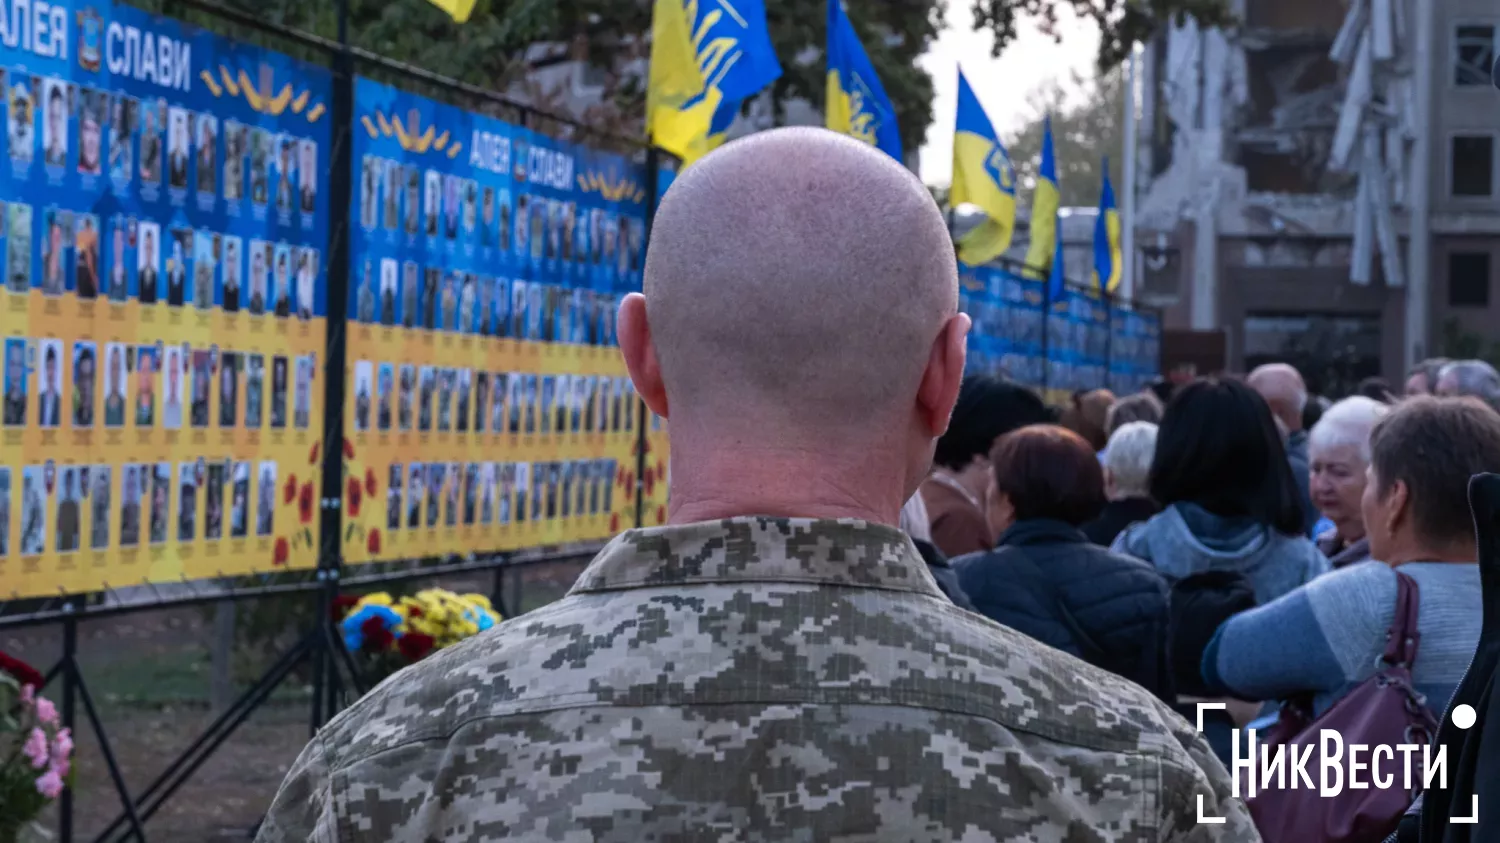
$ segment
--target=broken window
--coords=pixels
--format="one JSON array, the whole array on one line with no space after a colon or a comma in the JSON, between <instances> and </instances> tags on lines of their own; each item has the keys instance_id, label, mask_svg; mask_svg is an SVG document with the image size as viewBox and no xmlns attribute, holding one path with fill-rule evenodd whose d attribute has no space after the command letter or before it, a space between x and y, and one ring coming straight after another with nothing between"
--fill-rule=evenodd
<instances>
[{"instance_id":1,"label":"broken window","mask_svg":"<svg viewBox=\"0 0 1500 843\"><path fill-rule=\"evenodd\" d=\"M1454 84L1458 86L1489 86L1491 78L1491 70L1495 55L1495 27L1490 25L1460 25L1455 28L1455 47Z\"/></svg>"},{"instance_id":2,"label":"broken window","mask_svg":"<svg viewBox=\"0 0 1500 843\"><path fill-rule=\"evenodd\" d=\"M1455 135L1450 142L1450 155L1451 195L1457 197L1488 197L1493 195L1494 145L1493 135Z\"/></svg>"},{"instance_id":3,"label":"broken window","mask_svg":"<svg viewBox=\"0 0 1500 843\"><path fill-rule=\"evenodd\" d=\"M1452 307L1489 307L1490 268L1490 254L1486 252L1451 252L1448 257L1448 304Z\"/></svg>"}]
</instances>

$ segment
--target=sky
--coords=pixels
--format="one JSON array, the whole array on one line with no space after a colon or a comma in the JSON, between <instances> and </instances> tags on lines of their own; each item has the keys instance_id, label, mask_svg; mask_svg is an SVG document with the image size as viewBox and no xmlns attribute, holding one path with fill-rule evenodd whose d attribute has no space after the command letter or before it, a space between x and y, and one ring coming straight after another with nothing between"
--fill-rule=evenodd
<instances>
[{"instance_id":1,"label":"sky","mask_svg":"<svg viewBox=\"0 0 1500 843\"><path fill-rule=\"evenodd\" d=\"M1027 96L1050 79L1067 80L1074 69L1089 77L1099 41L1094 23L1076 19L1063 10L1058 30L1064 38L1060 44L1027 21L1018 26L1019 36L998 60L989 57L993 36L987 32L973 32L969 0L949 0L946 26L929 52L918 63L933 76L935 92L933 107L934 120L927 133L927 142L920 150L919 176L929 185L947 185L951 181L953 128L957 94L956 64L960 64L1001 138L1020 127L1030 115Z\"/></svg>"}]
</instances>

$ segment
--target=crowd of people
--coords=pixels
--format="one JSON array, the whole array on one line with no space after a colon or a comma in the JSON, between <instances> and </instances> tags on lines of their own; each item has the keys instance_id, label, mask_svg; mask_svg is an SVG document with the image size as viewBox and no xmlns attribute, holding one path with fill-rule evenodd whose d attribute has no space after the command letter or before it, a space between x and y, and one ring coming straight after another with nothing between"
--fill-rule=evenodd
<instances>
[{"instance_id":1,"label":"crowd of people","mask_svg":"<svg viewBox=\"0 0 1500 843\"><path fill-rule=\"evenodd\" d=\"M1315 721L1377 674L1393 646L1410 676L1412 717L1441 718L1479 640L1482 596L1466 490L1472 475L1500 469L1500 375L1481 361L1427 361L1398 390L1373 381L1334 404L1310 396L1297 370L1282 363L1121 397L1089 391L1058 410L1018 383L964 372L967 317L957 311L956 265L943 216L913 176L868 146L816 129L779 129L729 144L680 174L654 219L642 293L626 297L619 316L620 347L640 397L672 426L672 481L668 526L624 532L596 557L567 597L414 665L338 716L299 758L260 831L258 840L659 839L1013 841L1030 840L1257 841L1266 810L1232 794L1230 730L1289 726L1293 701ZM1418 654L1388 644L1387 631L1414 610ZM1193 711L1204 700L1226 704L1199 734Z\"/></svg>"}]
</instances>

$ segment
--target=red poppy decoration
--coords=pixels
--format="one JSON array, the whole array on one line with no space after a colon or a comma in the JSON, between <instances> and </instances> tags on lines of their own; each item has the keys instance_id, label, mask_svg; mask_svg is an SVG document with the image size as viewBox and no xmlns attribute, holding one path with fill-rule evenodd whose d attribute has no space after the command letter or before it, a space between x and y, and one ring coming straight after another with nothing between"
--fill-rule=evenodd
<instances>
[{"instance_id":1,"label":"red poppy decoration","mask_svg":"<svg viewBox=\"0 0 1500 843\"><path fill-rule=\"evenodd\" d=\"M319 441L315 441L310 450L309 461L309 465L315 465L319 456L321 443Z\"/></svg>"},{"instance_id":2,"label":"red poppy decoration","mask_svg":"<svg viewBox=\"0 0 1500 843\"><path fill-rule=\"evenodd\" d=\"M432 652L435 644L433 637L421 633L409 632L398 641L398 647L402 655L410 662L417 662Z\"/></svg>"},{"instance_id":3,"label":"red poppy decoration","mask_svg":"<svg viewBox=\"0 0 1500 843\"><path fill-rule=\"evenodd\" d=\"M346 486L347 504L348 513L352 516L358 517L362 499L362 491L359 482L352 477L348 479Z\"/></svg>"},{"instance_id":4,"label":"red poppy decoration","mask_svg":"<svg viewBox=\"0 0 1500 843\"><path fill-rule=\"evenodd\" d=\"M24 662L0 652L0 672L8 674L12 677L22 686L30 686L41 690L46 680L41 673Z\"/></svg>"},{"instance_id":5,"label":"red poppy decoration","mask_svg":"<svg viewBox=\"0 0 1500 843\"><path fill-rule=\"evenodd\" d=\"M314 497L313 484L309 481L302 486L298 502L299 510L299 515L302 523L310 523L313 517L314 511Z\"/></svg>"},{"instance_id":6,"label":"red poppy decoration","mask_svg":"<svg viewBox=\"0 0 1500 843\"><path fill-rule=\"evenodd\" d=\"M354 447L352 443L348 438L343 438L343 454L346 459L351 459L354 457L355 453Z\"/></svg>"},{"instance_id":7,"label":"red poppy decoration","mask_svg":"<svg viewBox=\"0 0 1500 843\"><path fill-rule=\"evenodd\" d=\"M364 636L365 649L384 650L390 647L395 640L394 636L386 626L384 620L377 616L371 616L361 626L361 630Z\"/></svg>"},{"instance_id":8,"label":"red poppy decoration","mask_svg":"<svg viewBox=\"0 0 1500 843\"><path fill-rule=\"evenodd\" d=\"M283 492L284 503L290 503L296 498L297 490L296 474L290 474L285 485Z\"/></svg>"},{"instance_id":9,"label":"red poppy decoration","mask_svg":"<svg viewBox=\"0 0 1500 843\"><path fill-rule=\"evenodd\" d=\"M288 540L284 537L278 537L274 547L273 566L282 566L288 563L290 552L290 548Z\"/></svg>"},{"instance_id":10,"label":"red poppy decoration","mask_svg":"<svg viewBox=\"0 0 1500 843\"><path fill-rule=\"evenodd\" d=\"M373 468L367 468L364 481L365 485L365 491L369 496L373 497L377 494L378 487L376 475Z\"/></svg>"},{"instance_id":11,"label":"red poppy decoration","mask_svg":"<svg viewBox=\"0 0 1500 843\"><path fill-rule=\"evenodd\" d=\"M378 554L381 549L381 535L378 528L372 528L369 532L367 538L367 551L371 554Z\"/></svg>"},{"instance_id":12,"label":"red poppy decoration","mask_svg":"<svg viewBox=\"0 0 1500 843\"><path fill-rule=\"evenodd\" d=\"M337 595L330 609L331 619L336 622L341 621L355 605L359 603L359 598L352 595Z\"/></svg>"},{"instance_id":13,"label":"red poppy decoration","mask_svg":"<svg viewBox=\"0 0 1500 843\"><path fill-rule=\"evenodd\" d=\"M611 533L617 533L620 529L620 517L619 513L612 513L610 519L610 524L609 529Z\"/></svg>"}]
</instances>

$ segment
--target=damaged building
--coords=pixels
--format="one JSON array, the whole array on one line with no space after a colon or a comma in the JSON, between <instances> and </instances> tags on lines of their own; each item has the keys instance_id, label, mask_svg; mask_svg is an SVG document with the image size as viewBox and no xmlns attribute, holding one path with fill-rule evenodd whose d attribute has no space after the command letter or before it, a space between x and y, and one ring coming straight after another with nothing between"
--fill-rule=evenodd
<instances>
[{"instance_id":1,"label":"damaged building","mask_svg":"<svg viewBox=\"0 0 1500 843\"><path fill-rule=\"evenodd\" d=\"M1333 392L1374 374L1396 379L1410 363L1462 343L1487 350L1500 336L1500 304L1491 293L1500 259L1500 202L1496 201L1496 149L1500 126L1500 99L1490 85L1500 14L1492 0L1235 0L1242 27L1231 33L1183 25L1161 35L1142 55L1136 232L1138 255L1134 297L1165 310L1164 363L1203 371L1242 370L1268 360L1285 360L1301 367L1315 388Z\"/></svg>"}]
</instances>

